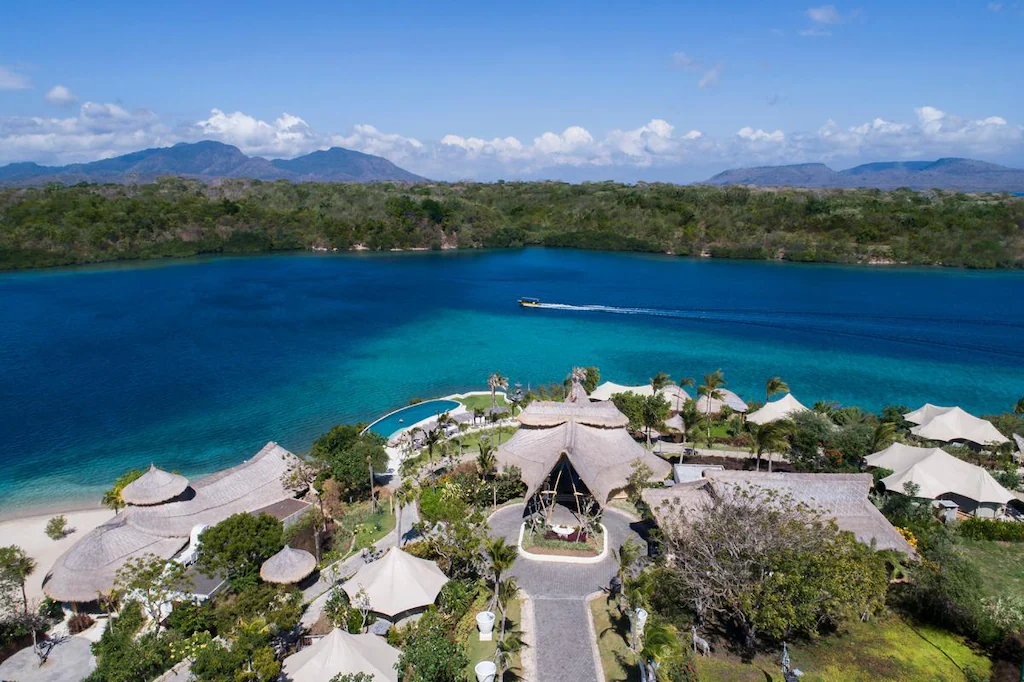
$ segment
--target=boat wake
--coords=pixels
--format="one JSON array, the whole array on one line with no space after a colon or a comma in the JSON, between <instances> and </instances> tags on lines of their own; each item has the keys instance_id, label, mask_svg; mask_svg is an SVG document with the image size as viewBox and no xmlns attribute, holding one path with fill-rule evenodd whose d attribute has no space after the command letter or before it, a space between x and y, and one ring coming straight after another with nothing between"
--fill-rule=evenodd
<instances>
[{"instance_id":1,"label":"boat wake","mask_svg":"<svg viewBox=\"0 0 1024 682\"><path fill-rule=\"evenodd\" d=\"M901 316L858 314L827 311L808 311L720 308L683 308L677 309L538 302L530 307L553 310L626 315L634 315L706 322L756 326L802 333L851 337L957 350L968 350L1015 358L1024 358L1024 351L950 339L944 328L969 326L1008 327L1024 329L1024 322L905 315ZM866 321L878 323L874 329L855 329L850 326L855 323L859 325ZM901 333L891 333L894 326L903 328ZM943 329L935 331L934 324L943 325Z\"/></svg>"}]
</instances>

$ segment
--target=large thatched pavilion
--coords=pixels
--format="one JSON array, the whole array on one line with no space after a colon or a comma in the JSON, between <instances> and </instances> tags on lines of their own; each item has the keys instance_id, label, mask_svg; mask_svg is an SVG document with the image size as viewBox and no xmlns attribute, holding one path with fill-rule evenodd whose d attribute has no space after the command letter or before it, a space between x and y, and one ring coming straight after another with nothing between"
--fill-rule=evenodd
<instances>
[{"instance_id":1,"label":"large thatched pavilion","mask_svg":"<svg viewBox=\"0 0 1024 682\"><path fill-rule=\"evenodd\" d=\"M634 441L627 431L628 419L610 402L590 402L580 385L576 383L565 402L537 401L530 404L518 415L521 427L496 453L500 465L518 467L527 487L528 513L543 512L548 515L557 503L580 516L586 516L594 504L600 509L625 489L636 462L641 462L651 470L651 481L664 480L671 472L670 464L651 453Z\"/></svg>"},{"instance_id":2,"label":"large thatched pavilion","mask_svg":"<svg viewBox=\"0 0 1024 682\"><path fill-rule=\"evenodd\" d=\"M286 486L283 479L298 464L295 456L272 441L247 462L184 485L184 490L176 491L184 479L154 468L137 482L135 499L146 502L148 506L131 506L111 520L88 533L57 559L44 580L43 592L56 601L76 603L92 602L113 588L118 570L132 559L150 554L169 560L190 544L199 530L224 520L236 513L257 512L294 497L294 492ZM161 497L171 500L163 503L153 502Z\"/></svg>"}]
</instances>

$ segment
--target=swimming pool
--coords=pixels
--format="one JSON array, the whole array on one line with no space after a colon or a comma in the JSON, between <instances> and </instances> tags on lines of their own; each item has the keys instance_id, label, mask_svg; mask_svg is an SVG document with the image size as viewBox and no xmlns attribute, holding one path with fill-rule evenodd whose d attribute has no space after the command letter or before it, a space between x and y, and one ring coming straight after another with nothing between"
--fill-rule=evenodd
<instances>
[{"instance_id":1,"label":"swimming pool","mask_svg":"<svg viewBox=\"0 0 1024 682\"><path fill-rule=\"evenodd\" d=\"M458 401L438 399L426 401L405 407L388 414L372 423L367 430L372 431L386 438L390 438L395 432L428 418L434 417L441 413L453 410L461 405Z\"/></svg>"}]
</instances>

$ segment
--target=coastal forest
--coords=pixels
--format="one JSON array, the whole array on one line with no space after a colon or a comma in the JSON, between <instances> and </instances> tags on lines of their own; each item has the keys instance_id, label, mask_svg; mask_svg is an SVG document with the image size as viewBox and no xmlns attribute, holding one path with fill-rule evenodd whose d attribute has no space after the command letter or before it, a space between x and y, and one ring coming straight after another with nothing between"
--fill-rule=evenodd
<instances>
[{"instance_id":1,"label":"coastal forest","mask_svg":"<svg viewBox=\"0 0 1024 682\"><path fill-rule=\"evenodd\" d=\"M181 178L169 178L145 185L82 185L0 189L0 270L121 260L298 250L320 251L475 248L512 248L533 245L712 257L843 263L892 263L980 268L1024 268L1024 198L1011 195L839 189L769 189L651 184L532 182L397 184L298 183L227 180L212 184Z\"/></svg>"}]
</instances>

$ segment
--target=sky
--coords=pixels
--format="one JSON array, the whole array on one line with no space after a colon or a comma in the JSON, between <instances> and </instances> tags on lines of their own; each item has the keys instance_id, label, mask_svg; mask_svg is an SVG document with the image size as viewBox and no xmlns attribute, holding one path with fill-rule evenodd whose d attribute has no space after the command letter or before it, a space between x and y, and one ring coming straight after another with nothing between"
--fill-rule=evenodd
<instances>
[{"instance_id":1,"label":"sky","mask_svg":"<svg viewBox=\"0 0 1024 682\"><path fill-rule=\"evenodd\" d=\"M963 156L1024 167L1024 0L892 0L828 4L786 1L517 3L375 2L60 2L7 2L0 25L0 164L28 160L49 165L85 162L156 146L207 139L220 140L266 158L289 158L336 145L380 155L416 173L437 179L699 180L726 168L821 161L839 170L862 162Z\"/></svg>"}]
</instances>

